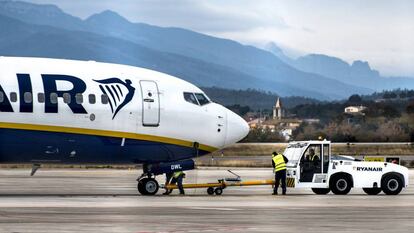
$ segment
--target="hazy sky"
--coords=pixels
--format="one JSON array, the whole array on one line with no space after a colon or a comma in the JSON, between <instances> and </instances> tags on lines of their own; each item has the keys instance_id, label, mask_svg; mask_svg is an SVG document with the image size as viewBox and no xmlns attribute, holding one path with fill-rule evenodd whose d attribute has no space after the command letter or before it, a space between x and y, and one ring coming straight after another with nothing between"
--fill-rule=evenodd
<instances>
[{"instance_id":1,"label":"hazy sky","mask_svg":"<svg viewBox=\"0 0 414 233\"><path fill-rule=\"evenodd\" d=\"M382 75L407 75L414 76L414 1L406 0L344 0L340 1L328 0L286 0L282 1L276 0L84 0L26 0L35 3L49 3L56 4L65 11L73 15L84 18L107 9L114 10L131 21L148 23L153 25L182 27L216 36L237 40L242 43L260 46L272 40L285 49L289 55L297 56L298 54L321 53L339 57L349 62L359 59L369 61L372 67L380 71Z\"/></svg>"}]
</instances>

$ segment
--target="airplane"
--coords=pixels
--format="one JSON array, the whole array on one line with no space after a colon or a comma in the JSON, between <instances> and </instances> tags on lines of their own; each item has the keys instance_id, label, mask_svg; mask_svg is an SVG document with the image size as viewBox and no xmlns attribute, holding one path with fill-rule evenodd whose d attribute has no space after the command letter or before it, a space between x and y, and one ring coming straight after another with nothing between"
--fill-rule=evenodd
<instances>
[{"instance_id":1,"label":"airplane","mask_svg":"<svg viewBox=\"0 0 414 233\"><path fill-rule=\"evenodd\" d=\"M237 142L244 138L249 133L249 127L241 117L219 104L212 102L202 90L190 83L170 75L143 68L124 65L88 61L42 58L16 57L0 57L0 163L33 164L32 176L41 164L143 164L143 174L137 179L139 193L146 195L154 195L159 187L152 168L165 164L171 165L171 170L194 166L193 158L210 153Z\"/></svg>"}]
</instances>

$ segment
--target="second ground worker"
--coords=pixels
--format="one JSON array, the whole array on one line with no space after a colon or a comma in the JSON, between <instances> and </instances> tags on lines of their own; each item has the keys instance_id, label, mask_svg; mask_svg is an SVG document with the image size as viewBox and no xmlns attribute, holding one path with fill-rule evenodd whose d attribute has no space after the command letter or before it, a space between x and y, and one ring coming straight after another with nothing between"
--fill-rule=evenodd
<instances>
[{"instance_id":1,"label":"second ground worker","mask_svg":"<svg viewBox=\"0 0 414 233\"><path fill-rule=\"evenodd\" d=\"M275 183L273 192L273 196L278 194L278 188L281 180L282 194L286 196L286 164L289 160L282 154L273 151L272 156L272 164L274 169L275 175Z\"/></svg>"}]
</instances>

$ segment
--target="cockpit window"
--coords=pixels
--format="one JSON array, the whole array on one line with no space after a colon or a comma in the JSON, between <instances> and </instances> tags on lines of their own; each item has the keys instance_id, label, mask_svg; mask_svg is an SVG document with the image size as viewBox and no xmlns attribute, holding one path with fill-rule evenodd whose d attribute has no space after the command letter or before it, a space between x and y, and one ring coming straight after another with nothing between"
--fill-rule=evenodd
<instances>
[{"instance_id":1,"label":"cockpit window","mask_svg":"<svg viewBox=\"0 0 414 233\"><path fill-rule=\"evenodd\" d=\"M186 101L193 104L202 106L207 104L211 102L203 93L196 93L184 92L184 97L185 101Z\"/></svg>"},{"instance_id":2,"label":"cockpit window","mask_svg":"<svg viewBox=\"0 0 414 233\"><path fill-rule=\"evenodd\" d=\"M186 101L193 104L198 105L199 105L199 104L196 98L193 93L185 92L184 93L184 97L185 101Z\"/></svg>"},{"instance_id":3,"label":"cockpit window","mask_svg":"<svg viewBox=\"0 0 414 233\"><path fill-rule=\"evenodd\" d=\"M195 95L200 105L205 105L211 102L209 100L204 94L200 93L195 93Z\"/></svg>"}]
</instances>

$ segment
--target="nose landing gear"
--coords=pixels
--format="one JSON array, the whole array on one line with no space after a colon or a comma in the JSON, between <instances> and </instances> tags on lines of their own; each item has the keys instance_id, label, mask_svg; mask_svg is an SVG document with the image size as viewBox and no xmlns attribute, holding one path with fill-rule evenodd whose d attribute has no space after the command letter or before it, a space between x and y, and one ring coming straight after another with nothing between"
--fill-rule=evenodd
<instances>
[{"instance_id":1,"label":"nose landing gear","mask_svg":"<svg viewBox=\"0 0 414 233\"><path fill-rule=\"evenodd\" d=\"M138 183L137 186L138 192L142 195L148 196L153 195L157 193L159 189L159 185L156 179L155 178L157 174L153 172L152 171L151 169L153 165L148 164L144 164L143 167L143 172L141 176L137 178Z\"/></svg>"},{"instance_id":2,"label":"nose landing gear","mask_svg":"<svg viewBox=\"0 0 414 233\"><path fill-rule=\"evenodd\" d=\"M143 164L143 172L141 176L137 178L138 183L137 186L138 190L141 195L155 195L158 191L160 187L156 179L155 178L157 175L168 174L172 175L174 172L179 171L191 170L195 168L195 164L193 160L189 159L185 160L167 163L147 164Z\"/></svg>"},{"instance_id":3,"label":"nose landing gear","mask_svg":"<svg viewBox=\"0 0 414 233\"><path fill-rule=\"evenodd\" d=\"M139 193L141 193L143 195L154 195L158 192L159 188L159 185L155 178L148 176L148 177L137 179L138 183L137 186Z\"/></svg>"}]
</instances>

